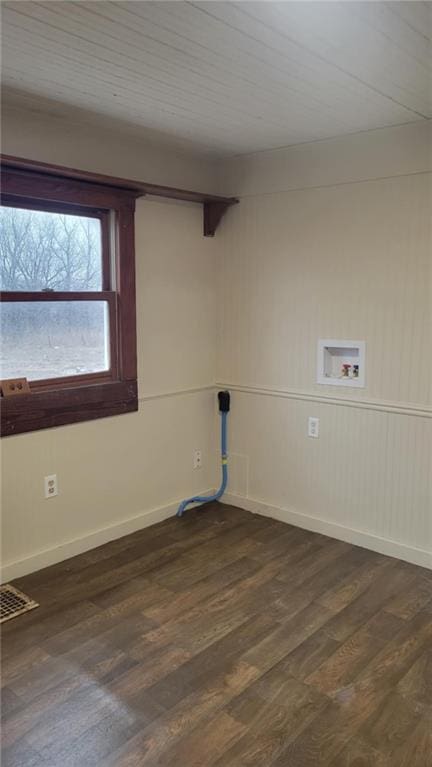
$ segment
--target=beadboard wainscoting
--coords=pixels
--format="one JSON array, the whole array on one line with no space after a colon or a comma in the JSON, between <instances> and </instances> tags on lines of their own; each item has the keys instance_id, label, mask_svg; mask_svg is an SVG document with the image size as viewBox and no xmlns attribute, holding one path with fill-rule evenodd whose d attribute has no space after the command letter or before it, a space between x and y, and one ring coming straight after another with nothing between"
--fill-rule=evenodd
<instances>
[{"instance_id":1,"label":"beadboard wainscoting","mask_svg":"<svg viewBox=\"0 0 432 767\"><path fill-rule=\"evenodd\" d=\"M3 543L2 580L6 581L55 563L162 520L175 513L181 500L194 494L211 491L214 486L215 462L212 436L215 405L213 388L203 387L195 392L176 392L141 399L137 413L21 435L3 441L8 449L2 448L3 496L8 502L3 518ZM43 476L51 469L58 474L59 496L47 501L43 498ZM198 447L203 451L203 469L193 471L193 451ZM22 477L22 465L26 466L26 482Z\"/></svg>"},{"instance_id":2,"label":"beadboard wainscoting","mask_svg":"<svg viewBox=\"0 0 432 767\"><path fill-rule=\"evenodd\" d=\"M410 415L401 407L401 412L389 411L371 403L370 407L331 403L319 399L309 400L251 391L242 387L232 387L232 407L230 421L230 478L226 502L262 514L426 567L432 568L432 537L430 447L432 439L432 413ZM320 438L314 440L307 437L307 419L311 414L320 418Z\"/></svg>"},{"instance_id":3,"label":"beadboard wainscoting","mask_svg":"<svg viewBox=\"0 0 432 767\"><path fill-rule=\"evenodd\" d=\"M221 236L217 380L232 391L230 426L230 479L228 499L238 505L432 568L432 527L431 310L432 222L431 126L418 124L240 157L226 163L224 181L230 192L240 197L240 204L227 214ZM366 342L366 388L335 387L317 384L317 342L325 338L360 339ZM308 438L308 417L320 418L319 439Z\"/></svg>"}]
</instances>

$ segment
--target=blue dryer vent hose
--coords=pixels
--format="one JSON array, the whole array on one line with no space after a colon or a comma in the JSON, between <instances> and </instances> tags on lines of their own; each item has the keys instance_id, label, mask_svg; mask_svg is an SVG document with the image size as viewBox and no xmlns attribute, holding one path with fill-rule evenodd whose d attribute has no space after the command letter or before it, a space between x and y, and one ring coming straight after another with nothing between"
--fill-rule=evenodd
<instances>
[{"instance_id":1,"label":"blue dryer vent hose","mask_svg":"<svg viewBox=\"0 0 432 767\"><path fill-rule=\"evenodd\" d=\"M219 412L221 419L221 453L222 479L220 488L213 496L198 496L192 497L181 502L176 515L180 518L189 504L196 503L202 503L219 500L226 490L228 479L228 465L227 442L227 418L230 407L230 395L228 391L222 391L218 393L219 408Z\"/></svg>"}]
</instances>

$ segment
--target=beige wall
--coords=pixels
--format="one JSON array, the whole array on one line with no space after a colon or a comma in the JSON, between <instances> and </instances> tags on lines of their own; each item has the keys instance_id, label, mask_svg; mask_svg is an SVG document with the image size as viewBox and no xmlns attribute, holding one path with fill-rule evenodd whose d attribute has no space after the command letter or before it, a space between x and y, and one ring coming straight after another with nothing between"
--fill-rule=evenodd
<instances>
[{"instance_id":1,"label":"beige wall","mask_svg":"<svg viewBox=\"0 0 432 767\"><path fill-rule=\"evenodd\" d=\"M217 262L217 240L203 239L201 206L148 199L137 202L136 227L137 303L140 412L121 416L2 439L2 504L4 577L8 579L61 559L138 528L174 512L177 502L193 493L209 490L215 484L213 432L215 335L216 326L215 273ZM210 189L214 182L213 166L199 157L122 141L120 135L98 135L88 126L71 126L29 115L17 122L15 114L4 114L3 151L10 154L168 184ZM43 476L53 473L58 475L60 494L56 499L43 499ZM196 447L203 450L204 466L199 470L192 470L192 452Z\"/></svg>"},{"instance_id":2,"label":"beige wall","mask_svg":"<svg viewBox=\"0 0 432 767\"><path fill-rule=\"evenodd\" d=\"M246 507L428 565L432 548L430 468L430 248L431 158L428 126L414 125L237 158L217 168L210 160L106 130L14 109L4 115L3 152L163 184L215 190L241 195L241 204L229 210L214 241L201 238L201 210L198 206L147 199L139 202L136 216L139 378L140 412L2 440L4 566L7 579L59 560L171 514L181 497L213 487L217 481L214 379L233 388L230 434L231 498ZM367 340L367 389L347 391L315 384L316 338L329 336ZM57 472L61 495L46 502L43 497L43 476ZM306 438L307 415L321 417L320 439ZM203 449L204 469L192 470L192 450Z\"/></svg>"},{"instance_id":3,"label":"beige wall","mask_svg":"<svg viewBox=\"0 0 432 767\"><path fill-rule=\"evenodd\" d=\"M231 480L229 489L244 506L424 564L432 565L431 434L431 173L430 127L420 124L241 157L226 165L221 187L241 196L240 205L228 213L221 235L221 276L219 287L218 381L234 389L231 423ZM366 389L350 389L316 384L316 347L318 338L365 339L367 346ZM319 416L321 429L319 440L307 438L307 416Z\"/></svg>"},{"instance_id":4,"label":"beige wall","mask_svg":"<svg viewBox=\"0 0 432 767\"><path fill-rule=\"evenodd\" d=\"M208 156L191 151L188 147L178 146L179 142L161 143L156 141L153 132L144 131L125 132L125 126L100 118L95 122L85 123L71 119L69 111L64 117L42 100L44 112L35 107L24 109L3 101L1 113L2 135L2 153L92 171L130 179L211 192L216 190L216 165Z\"/></svg>"}]
</instances>

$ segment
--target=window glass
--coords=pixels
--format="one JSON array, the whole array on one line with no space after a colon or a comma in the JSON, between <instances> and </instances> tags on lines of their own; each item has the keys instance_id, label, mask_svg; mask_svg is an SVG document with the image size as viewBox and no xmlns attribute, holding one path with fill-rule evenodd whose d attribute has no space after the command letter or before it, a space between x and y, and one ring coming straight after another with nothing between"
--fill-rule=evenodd
<instances>
[{"instance_id":1,"label":"window glass","mask_svg":"<svg viewBox=\"0 0 432 767\"><path fill-rule=\"evenodd\" d=\"M102 268L101 227L99 219L77 215L0 206L0 289L4 291L91 291L100 290L102 286Z\"/></svg>"},{"instance_id":2,"label":"window glass","mask_svg":"<svg viewBox=\"0 0 432 767\"><path fill-rule=\"evenodd\" d=\"M105 371L110 367L109 342L108 303L103 301L37 301L35 302L4 302L0 304L1 341L0 354L0 378L27 377L30 381L35 380L86 374Z\"/></svg>"}]
</instances>

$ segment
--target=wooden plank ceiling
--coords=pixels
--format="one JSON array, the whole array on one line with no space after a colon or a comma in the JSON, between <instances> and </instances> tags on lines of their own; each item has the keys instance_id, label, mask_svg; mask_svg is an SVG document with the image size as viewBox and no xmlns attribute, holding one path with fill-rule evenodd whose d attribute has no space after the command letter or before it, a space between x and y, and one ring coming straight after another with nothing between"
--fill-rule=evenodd
<instances>
[{"instance_id":1,"label":"wooden plank ceiling","mask_svg":"<svg viewBox=\"0 0 432 767\"><path fill-rule=\"evenodd\" d=\"M249 152L414 121L432 117L431 2L105 2L24 2L3 2L3 82L9 92L48 99L76 108L192 141L198 147L221 156Z\"/></svg>"}]
</instances>

